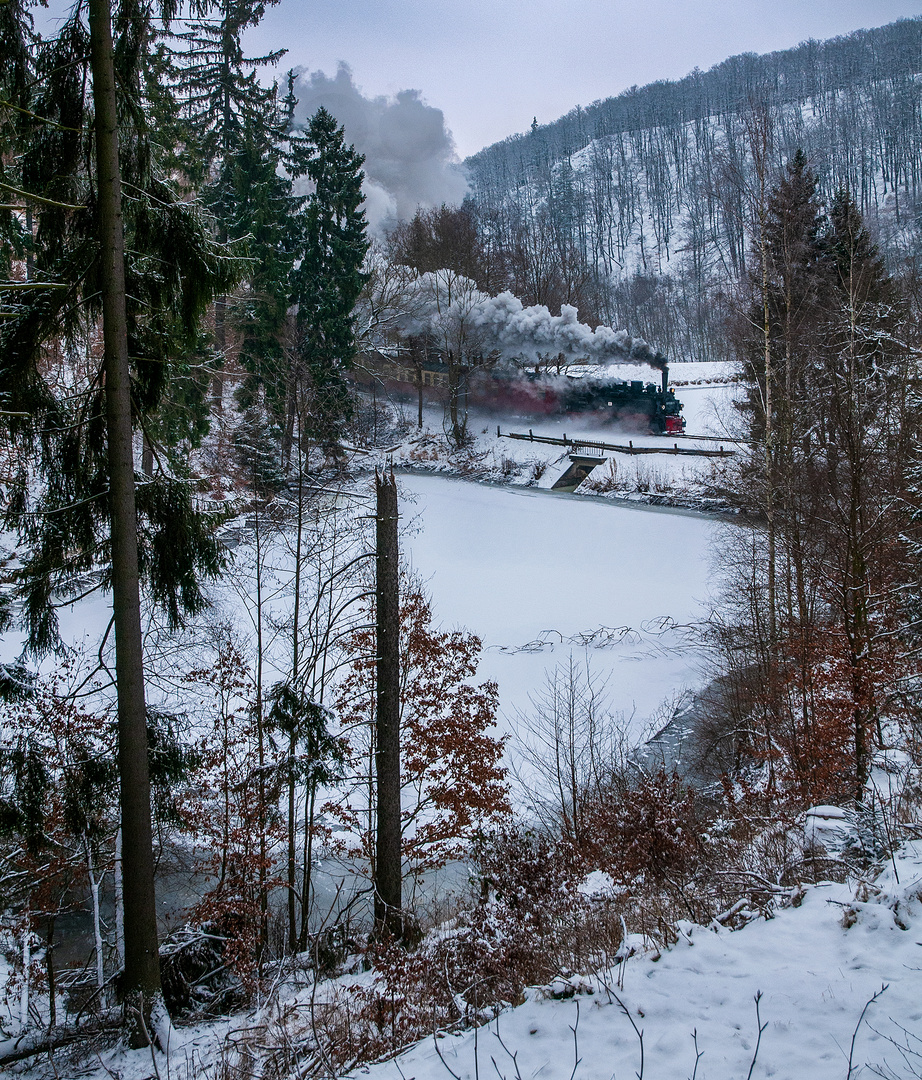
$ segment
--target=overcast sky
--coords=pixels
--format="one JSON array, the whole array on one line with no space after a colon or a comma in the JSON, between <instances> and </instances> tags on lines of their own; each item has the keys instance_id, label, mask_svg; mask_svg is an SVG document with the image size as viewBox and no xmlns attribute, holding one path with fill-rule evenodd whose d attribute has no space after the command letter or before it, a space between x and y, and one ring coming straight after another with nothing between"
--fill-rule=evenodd
<instances>
[{"instance_id":1,"label":"overcast sky","mask_svg":"<svg viewBox=\"0 0 922 1080\"><path fill-rule=\"evenodd\" d=\"M280 0L248 39L251 50L289 49L282 64L335 74L339 61L350 65L356 85L367 95L391 95L406 89L417 89L428 104L441 109L462 158L512 133L526 130L536 115L539 122L550 122L573 107L655 80L679 78L697 66L705 69L733 54L784 49L810 37L820 39L922 13L922 0L505 0Z\"/></svg>"}]
</instances>

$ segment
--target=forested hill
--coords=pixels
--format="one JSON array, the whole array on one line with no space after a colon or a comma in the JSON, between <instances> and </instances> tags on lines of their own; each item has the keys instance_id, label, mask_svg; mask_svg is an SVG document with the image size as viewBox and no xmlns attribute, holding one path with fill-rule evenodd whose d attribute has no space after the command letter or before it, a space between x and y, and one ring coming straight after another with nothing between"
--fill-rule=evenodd
<instances>
[{"instance_id":1,"label":"forested hill","mask_svg":"<svg viewBox=\"0 0 922 1080\"><path fill-rule=\"evenodd\" d=\"M742 275L758 185L753 150L766 145L770 186L781 163L798 148L805 150L827 200L841 186L851 189L894 268L919 252L922 222L922 16L761 56L745 53L676 81L660 81L572 111L558 120L491 146L467 160L474 201L498 245L556 252L559 270L546 279L539 302L575 301L588 314L642 334L675 358L717 358L723 356L723 308L728 286Z\"/></svg>"}]
</instances>

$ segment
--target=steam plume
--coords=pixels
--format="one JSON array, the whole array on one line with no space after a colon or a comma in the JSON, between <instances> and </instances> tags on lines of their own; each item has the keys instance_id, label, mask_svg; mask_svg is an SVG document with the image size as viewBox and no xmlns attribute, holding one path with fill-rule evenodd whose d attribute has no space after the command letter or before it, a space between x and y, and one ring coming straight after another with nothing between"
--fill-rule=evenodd
<instances>
[{"instance_id":1,"label":"steam plume","mask_svg":"<svg viewBox=\"0 0 922 1080\"><path fill-rule=\"evenodd\" d=\"M661 370L666 361L643 340L606 326L594 329L578 320L577 308L562 304L560 315L552 315L545 305L524 306L521 300L508 291L493 297L479 291L472 281L446 269L419 276L411 283L399 329L403 335L430 334L444 349L457 352L494 353L505 359L520 359L533 363L560 354L572 359L584 359L595 364L627 363L648 365Z\"/></svg>"},{"instance_id":2,"label":"steam plume","mask_svg":"<svg viewBox=\"0 0 922 1080\"><path fill-rule=\"evenodd\" d=\"M349 67L342 63L332 79L320 71L298 73L294 91L299 101L295 114L296 122L303 126L322 104L343 126L346 138L365 158L366 211L372 228L378 230L393 220L411 218L419 205L460 204L468 190L468 184L456 155L453 139L446 126L442 111L425 103L417 90L403 90L393 98L364 96L355 84Z\"/></svg>"}]
</instances>

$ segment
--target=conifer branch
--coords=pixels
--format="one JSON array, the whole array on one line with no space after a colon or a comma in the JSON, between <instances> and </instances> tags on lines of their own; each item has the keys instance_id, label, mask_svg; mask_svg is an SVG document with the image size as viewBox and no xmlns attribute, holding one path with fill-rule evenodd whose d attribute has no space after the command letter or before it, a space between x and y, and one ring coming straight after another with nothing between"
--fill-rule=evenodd
<instances>
[{"instance_id":1,"label":"conifer branch","mask_svg":"<svg viewBox=\"0 0 922 1080\"><path fill-rule=\"evenodd\" d=\"M75 210L84 210L88 208L84 205L79 205L66 203L33 194L0 181L0 190L8 191L13 194L40 204L60 209Z\"/></svg>"}]
</instances>

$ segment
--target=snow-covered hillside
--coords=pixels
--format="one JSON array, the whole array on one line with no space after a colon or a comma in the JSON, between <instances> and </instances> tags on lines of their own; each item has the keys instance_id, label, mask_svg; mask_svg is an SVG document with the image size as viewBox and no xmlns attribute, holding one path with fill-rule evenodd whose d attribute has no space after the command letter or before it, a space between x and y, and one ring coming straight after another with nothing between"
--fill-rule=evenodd
<instances>
[{"instance_id":1,"label":"snow-covered hillside","mask_svg":"<svg viewBox=\"0 0 922 1080\"><path fill-rule=\"evenodd\" d=\"M512 244L515 229L529 229L534 247L568 252L569 267L561 271L556 294L593 311L603 322L627 328L673 359L720 358L727 356L727 316L734 305L732 294L745 277L759 187L755 158L766 151L771 185L781 164L803 150L818 178L820 196L829 204L838 190L850 189L893 268L912 258L918 247L918 223L906 209L917 201L922 103L917 20L904 20L888 27L762 57L738 55L708 72L695 71L679 82L658 82L573 111L555 122L486 148L469 160L474 199L488 221L508 220L504 242ZM523 276L520 296L529 288Z\"/></svg>"},{"instance_id":2,"label":"snow-covered hillside","mask_svg":"<svg viewBox=\"0 0 922 1080\"><path fill-rule=\"evenodd\" d=\"M922 1076L922 1008L919 1003L922 933L922 844L914 841L871 883L814 885L794 892L794 901L768 919L758 918L733 932L716 923L708 927L681 924L678 944L664 951L638 943L638 951L610 971L581 973L529 991L526 1002L476 1031L427 1039L406 1053L367 1071L371 1080L470 1080L490 1074L508 1080L532 1077L583 1080L680 1080L740 1080L772 1077L776 1080L835 1080L872 1075L903 1078Z\"/></svg>"},{"instance_id":3,"label":"snow-covered hillside","mask_svg":"<svg viewBox=\"0 0 922 1080\"><path fill-rule=\"evenodd\" d=\"M876 1076L891 1080L911 1080L922 1075L922 1008L919 1003L920 937L922 933L922 841L907 843L874 879L780 889L768 918L735 904L731 917L704 926L680 921L678 943L663 949L629 931L619 964L609 969L562 973L549 984L526 989L524 1003L504 1009L480 1027L434 1033L377 1064L332 1073L311 1049L314 1020L331 996L370 985L371 974L350 974L318 989L276 980L272 997L229 1019L171 1030L167 1054L103 1047L69 1074L59 1059L55 1076L144 1080L154 1076L204 1080L262 1076L260 1061L290 1064L274 1077L341 1076L386 1080L473 1080L490 1075L503 1080L768 1080L839 1080ZM47 1075L41 1067L24 1075Z\"/></svg>"}]
</instances>

